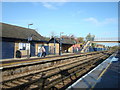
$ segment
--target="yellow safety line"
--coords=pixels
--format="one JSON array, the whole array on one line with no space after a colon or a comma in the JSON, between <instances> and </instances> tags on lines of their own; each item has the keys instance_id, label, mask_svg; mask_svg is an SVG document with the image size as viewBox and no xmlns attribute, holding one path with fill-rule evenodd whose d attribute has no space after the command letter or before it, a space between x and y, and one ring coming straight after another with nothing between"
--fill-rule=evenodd
<instances>
[{"instance_id":1,"label":"yellow safety line","mask_svg":"<svg viewBox=\"0 0 120 90\"><path fill-rule=\"evenodd\" d=\"M50 59L48 58L42 58L44 59L39 59L35 60L27 61L16 62L4 64L0 63L3 65L1 65L0 66L2 66L2 67L11 65L20 64L25 63L23 62L27 63L35 61L43 61L41 60ZM59 59L61 57L57 57L55 58L49 58L52 59ZM76 56L80 56L78 55L73 55ZM64 57L63 56L63 58L64 58Z\"/></svg>"},{"instance_id":2,"label":"yellow safety line","mask_svg":"<svg viewBox=\"0 0 120 90\"><path fill-rule=\"evenodd\" d=\"M5 67L3 66L8 66L17 64L28 63L35 61L40 61L50 59L60 59L61 57L56 57L57 58L54 57L52 58L46 58L34 60L26 61L16 62L4 64L0 63L3 65L0 65L0 66ZM80 56L78 55L73 55L76 56ZM63 58L64 58L66 57L62 57ZM29 59L28 58L28 60L29 60Z\"/></svg>"},{"instance_id":3,"label":"yellow safety line","mask_svg":"<svg viewBox=\"0 0 120 90\"><path fill-rule=\"evenodd\" d=\"M99 77L100 79L102 75L103 75L110 65L110 62L108 65L102 72L97 79L98 81Z\"/></svg>"},{"instance_id":4,"label":"yellow safety line","mask_svg":"<svg viewBox=\"0 0 120 90\"><path fill-rule=\"evenodd\" d=\"M110 62L109 64L102 72L98 77L97 80L101 78L106 71L110 65ZM95 86L96 84L92 86L90 90L92 90Z\"/></svg>"},{"instance_id":5,"label":"yellow safety line","mask_svg":"<svg viewBox=\"0 0 120 90\"><path fill-rule=\"evenodd\" d=\"M4 67L4 66L13 65L15 64L29 63L29 62L33 62L33 61L42 61L43 60L49 59L49 58L43 58L43 59L31 60L31 61L21 61L21 62L7 63L7 64L2 64L2 67ZM58 58L50 58L50 59L58 59ZM59 57L60 58L60 57Z\"/></svg>"},{"instance_id":6,"label":"yellow safety line","mask_svg":"<svg viewBox=\"0 0 120 90\"><path fill-rule=\"evenodd\" d=\"M2 66L10 65L17 64L21 64L25 62L25 63L32 62L33 60L31 61L24 61L11 63L6 64L2 64ZM35 61L39 61L40 60L34 60ZM40 61L43 60L45 59L41 59Z\"/></svg>"}]
</instances>

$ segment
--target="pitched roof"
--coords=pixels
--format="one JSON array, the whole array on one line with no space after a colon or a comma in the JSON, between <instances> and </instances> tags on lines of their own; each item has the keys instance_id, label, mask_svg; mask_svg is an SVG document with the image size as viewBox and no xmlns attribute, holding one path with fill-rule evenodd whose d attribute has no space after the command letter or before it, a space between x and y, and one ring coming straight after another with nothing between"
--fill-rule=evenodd
<instances>
[{"instance_id":1,"label":"pitched roof","mask_svg":"<svg viewBox=\"0 0 120 90\"><path fill-rule=\"evenodd\" d=\"M68 38L62 40L63 45L64 44L75 44L75 40L71 39L66 39Z\"/></svg>"},{"instance_id":2,"label":"pitched roof","mask_svg":"<svg viewBox=\"0 0 120 90\"><path fill-rule=\"evenodd\" d=\"M64 38L63 40L62 38L62 42L61 40L62 44L73 44L71 45L75 44L75 40L70 39L66 38ZM60 38L57 38L56 37L55 42L60 43ZM55 43L53 42L54 38L51 38L49 42Z\"/></svg>"},{"instance_id":3,"label":"pitched roof","mask_svg":"<svg viewBox=\"0 0 120 90\"><path fill-rule=\"evenodd\" d=\"M44 37L40 35L40 34L35 31L35 30L22 27L13 25L2 23L0 23L1 26L2 24L2 37L0 34L0 37L10 38L21 39L26 39L27 41L28 37L31 37L32 35L32 40L39 41L45 41Z\"/></svg>"}]
</instances>

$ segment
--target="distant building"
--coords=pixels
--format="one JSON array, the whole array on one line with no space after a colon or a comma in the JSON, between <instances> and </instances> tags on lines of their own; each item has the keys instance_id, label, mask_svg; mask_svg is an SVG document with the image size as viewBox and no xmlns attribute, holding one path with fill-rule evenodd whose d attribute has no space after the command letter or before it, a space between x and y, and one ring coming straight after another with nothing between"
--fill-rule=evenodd
<instances>
[{"instance_id":1,"label":"distant building","mask_svg":"<svg viewBox=\"0 0 120 90\"><path fill-rule=\"evenodd\" d=\"M99 48L105 48L105 45L100 44L96 44L96 46L94 47Z\"/></svg>"},{"instance_id":2,"label":"distant building","mask_svg":"<svg viewBox=\"0 0 120 90\"><path fill-rule=\"evenodd\" d=\"M25 57L28 55L28 49L29 51L29 55L32 56L36 56L39 50L38 50L40 46L44 44L45 45L47 46L47 42L44 38L44 37L40 35L40 34L35 31L35 30L22 27L8 24L2 23L0 23L0 24L2 27L2 35L0 35L0 39L3 39L0 41L0 45L3 45L1 46L2 48L2 56L0 58L3 59L12 58L16 58L16 51L18 50L20 51L22 55L20 56Z\"/></svg>"},{"instance_id":3,"label":"distant building","mask_svg":"<svg viewBox=\"0 0 120 90\"><path fill-rule=\"evenodd\" d=\"M107 50L107 47L106 49L105 45L100 44L96 44L94 48L94 51L98 51Z\"/></svg>"},{"instance_id":4,"label":"distant building","mask_svg":"<svg viewBox=\"0 0 120 90\"><path fill-rule=\"evenodd\" d=\"M76 53L81 51L83 43L78 43L73 45L69 48L69 52L71 52Z\"/></svg>"}]
</instances>

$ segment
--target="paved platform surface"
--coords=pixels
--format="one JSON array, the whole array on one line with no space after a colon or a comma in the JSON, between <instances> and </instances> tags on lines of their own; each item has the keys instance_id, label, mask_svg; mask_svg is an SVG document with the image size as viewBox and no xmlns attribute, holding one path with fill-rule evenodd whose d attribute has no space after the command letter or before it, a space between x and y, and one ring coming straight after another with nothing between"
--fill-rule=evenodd
<instances>
[{"instance_id":1,"label":"paved platform surface","mask_svg":"<svg viewBox=\"0 0 120 90\"><path fill-rule=\"evenodd\" d=\"M74 56L78 56L79 54L78 55L71 53L65 53L63 54L61 55L63 56L57 55L49 55L48 57L48 55L45 57L30 57L29 59L27 58L20 58L14 59L16 58L10 59L8 59L4 60L4 58L1 62L0 60L0 69L14 67L24 65L32 64L45 62L53 60L57 60L67 57L72 57L74 54Z\"/></svg>"},{"instance_id":2,"label":"paved platform surface","mask_svg":"<svg viewBox=\"0 0 120 90\"><path fill-rule=\"evenodd\" d=\"M112 55L107 59L95 68L85 75L78 80L66 89L69 90L74 90L78 89L76 90L86 89L95 90L99 89L100 90L105 89L120 90L120 52L118 53L119 52L115 53Z\"/></svg>"},{"instance_id":3,"label":"paved platform surface","mask_svg":"<svg viewBox=\"0 0 120 90\"><path fill-rule=\"evenodd\" d=\"M27 57L24 57L20 58L16 58L4 59L0 59L0 62L4 61L8 61L17 60L27 59L29 59ZM46 55L46 57L57 56L59 56L59 54L54 55L52 54L50 55ZM37 56L33 56L29 58L30 59L35 58L35 59L38 58L42 58ZM64 53L61 55L66 55L73 54L75 53Z\"/></svg>"},{"instance_id":4,"label":"paved platform surface","mask_svg":"<svg viewBox=\"0 0 120 90\"><path fill-rule=\"evenodd\" d=\"M118 61L112 61L111 65L109 67L106 72L105 72L101 78L100 82L97 83L94 88L96 89L97 88L117 88L115 89L119 88L119 90L120 90L120 57ZM93 88L93 90L94 90L94 89Z\"/></svg>"}]
</instances>

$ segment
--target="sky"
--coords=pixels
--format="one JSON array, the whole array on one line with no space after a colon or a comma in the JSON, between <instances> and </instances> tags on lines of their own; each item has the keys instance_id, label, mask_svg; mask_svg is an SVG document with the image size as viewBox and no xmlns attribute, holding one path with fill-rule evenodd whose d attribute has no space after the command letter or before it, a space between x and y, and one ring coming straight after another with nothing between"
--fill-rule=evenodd
<instances>
[{"instance_id":1,"label":"sky","mask_svg":"<svg viewBox=\"0 0 120 90\"><path fill-rule=\"evenodd\" d=\"M93 35L95 35L96 38L118 37L118 3L116 2L2 2L2 21L0 21L1 22L28 28L28 24L34 23L32 24L34 25L29 26L29 28L34 29L43 36L49 37L51 34L51 32L54 32L58 37L60 34L60 32L65 32L61 35L73 35L77 37L86 37L87 34L90 33Z\"/></svg>"}]
</instances>

